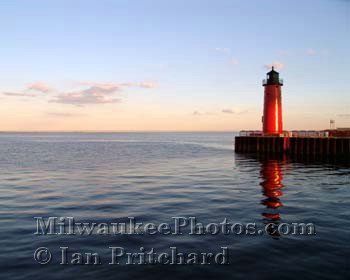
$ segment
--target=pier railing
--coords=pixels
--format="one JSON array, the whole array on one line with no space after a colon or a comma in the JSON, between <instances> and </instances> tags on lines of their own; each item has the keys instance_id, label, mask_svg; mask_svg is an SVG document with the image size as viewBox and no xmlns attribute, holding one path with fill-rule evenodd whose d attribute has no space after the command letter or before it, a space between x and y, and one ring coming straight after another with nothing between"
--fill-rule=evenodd
<instances>
[{"instance_id":1,"label":"pier railing","mask_svg":"<svg viewBox=\"0 0 350 280\"><path fill-rule=\"evenodd\" d=\"M297 130L299 131L294 130L292 131L284 131L280 134L278 134L278 136L289 137L329 137L329 132L327 131L321 130L323 131L313 131ZM262 131L252 130L244 130L239 132L239 136L268 136L268 134L264 134ZM275 136L276 136L276 134L272 135Z\"/></svg>"}]
</instances>

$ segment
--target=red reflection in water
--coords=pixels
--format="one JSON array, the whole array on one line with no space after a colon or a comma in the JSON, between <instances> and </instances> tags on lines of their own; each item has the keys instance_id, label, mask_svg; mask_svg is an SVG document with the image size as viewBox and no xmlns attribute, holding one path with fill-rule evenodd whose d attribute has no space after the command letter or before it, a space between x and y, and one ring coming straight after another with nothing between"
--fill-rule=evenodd
<instances>
[{"instance_id":1,"label":"red reflection in water","mask_svg":"<svg viewBox=\"0 0 350 280\"><path fill-rule=\"evenodd\" d=\"M263 187L262 193L266 198L261 201L261 204L265 205L268 211L262 213L263 217L271 222L277 222L281 219L280 214L278 210L279 207L283 206L282 201L281 203L280 197L284 194L281 190L284 186L282 182L283 178L282 170L281 165L281 161L277 160L267 160L262 162L261 171L261 177L263 181L259 184Z\"/></svg>"}]
</instances>

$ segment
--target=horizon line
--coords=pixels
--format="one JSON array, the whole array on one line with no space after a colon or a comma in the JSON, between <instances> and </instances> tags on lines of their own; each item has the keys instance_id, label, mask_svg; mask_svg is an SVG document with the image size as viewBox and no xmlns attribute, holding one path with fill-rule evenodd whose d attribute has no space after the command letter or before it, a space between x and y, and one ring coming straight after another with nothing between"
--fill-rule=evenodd
<instances>
[{"instance_id":1,"label":"horizon line","mask_svg":"<svg viewBox=\"0 0 350 280\"><path fill-rule=\"evenodd\" d=\"M214 132L218 133L221 132L238 132L241 130L0 130L0 133L158 133L162 132L166 133L177 132L181 133L192 132L205 132L209 133Z\"/></svg>"}]
</instances>

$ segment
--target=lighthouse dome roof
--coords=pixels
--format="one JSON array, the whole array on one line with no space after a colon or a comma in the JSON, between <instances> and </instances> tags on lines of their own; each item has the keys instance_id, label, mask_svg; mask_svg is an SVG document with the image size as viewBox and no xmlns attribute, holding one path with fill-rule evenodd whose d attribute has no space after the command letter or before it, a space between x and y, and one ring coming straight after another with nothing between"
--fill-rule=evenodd
<instances>
[{"instance_id":1,"label":"lighthouse dome roof","mask_svg":"<svg viewBox=\"0 0 350 280\"><path fill-rule=\"evenodd\" d=\"M278 72L274 70L274 66L273 65L271 71L266 74L280 74Z\"/></svg>"},{"instance_id":2,"label":"lighthouse dome roof","mask_svg":"<svg viewBox=\"0 0 350 280\"><path fill-rule=\"evenodd\" d=\"M283 85L283 81L279 78L279 73L273 69L275 68L272 65L272 70L267 73L266 78L267 79L263 80L263 85L270 85L274 84L279 85Z\"/></svg>"}]
</instances>

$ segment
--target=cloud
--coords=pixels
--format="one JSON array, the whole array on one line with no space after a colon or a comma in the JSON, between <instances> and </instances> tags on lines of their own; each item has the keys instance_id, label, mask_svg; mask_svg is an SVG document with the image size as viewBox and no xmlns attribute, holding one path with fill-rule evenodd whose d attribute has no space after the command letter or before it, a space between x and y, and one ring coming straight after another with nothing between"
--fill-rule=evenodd
<instances>
[{"instance_id":1,"label":"cloud","mask_svg":"<svg viewBox=\"0 0 350 280\"><path fill-rule=\"evenodd\" d=\"M230 108L226 108L222 110L222 113L231 114L242 114L248 112L248 110L244 110L239 108L234 108L232 109Z\"/></svg>"},{"instance_id":2,"label":"cloud","mask_svg":"<svg viewBox=\"0 0 350 280\"><path fill-rule=\"evenodd\" d=\"M205 116L203 115L208 116L216 116L219 114L216 112L206 112L194 111L192 114L192 115L197 116Z\"/></svg>"},{"instance_id":3,"label":"cloud","mask_svg":"<svg viewBox=\"0 0 350 280\"><path fill-rule=\"evenodd\" d=\"M224 53L222 54L229 55L230 51L230 49L228 48L215 48L214 50L217 52ZM239 60L236 58L231 58L229 61L230 64L233 65L237 65L239 64Z\"/></svg>"},{"instance_id":4,"label":"cloud","mask_svg":"<svg viewBox=\"0 0 350 280\"><path fill-rule=\"evenodd\" d=\"M239 108L234 108L232 109L230 108L226 108L222 110L221 113L240 115L248 112L248 110ZM221 112L203 112L199 111L195 110L197 111L193 111L192 115L195 116L218 116L220 113Z\"/></svg>"},{"instance_id":5,"label":"cloud","mask_svg":"<svg viewBox=\"0 0 350 280\"><path fill-rule=\"evenodd\" d=\"M49 93L54 91L54 89L48 86L46 83L38 81L30 84L23 90L19 92L3 92L3 95L11 96L16 97L37 97L38 95L38 93ZM31 93L26 93L29 91Z\"/></svg>"},{"instance_id":6,"label":"cloud","mask_svg":"<svg viewBox=\"0 0 350 280\"><path fill-rule=\"evenodd\" d=\"M275 69L280 70L284 68L284 64L283 63L278 61L275 61L269 64L265 64L264 67L269 70L272 68L272 65Z\"/></svg>"},{"instance_id":7,"label":"cloud","mask_svg":"<svg viewBox=\"0 0 350 280\"><path fill-rule=\"evenodd\" d=\"M139 82L140 83L133 82L113 83L102 83L90 81L82 81L78 82L79 85L88 86L95 86L103 88L115 88L130 87L150 88L156 88L157 86L157 84L153 82L149 81Z\"/></svg>"},{"instance_id":8,"label":"cloud","mask_svg":"<svg viewBox=\"0 0 350 280\"><path fill-rule=\"evenodd\" d=\"M282 56L286 56L290 54L289 51L285 50L280 50L279 49L278 54Z\"/></svg>"},{"instance_id":9,"label":"cloud","mask_svg":"<svg viewBox=\"0 0 350 280\"><path fill-rule=\"evenodd\" d=\"M123 87L133 87L137 86L137 83L131 82L127 82L123 83L118 84Z\"/></svg>"},{"instance_id":10,"label":"cloud","mask_svg":"<svg viewBox=\"0 0 350 280\"><path fill-rule=\"evenodd\" d=\"M233 65L238 65L239 64L239 60L234 58L233 57L230 61L230 64Z\"/></svg>"},{"instance_id":11,"label":"cloud","mask_svg":"<svg viewBox=\"0 0 350 280\"><path fill-rule=\"evenodd\" d=\"M225 47L226 48L215 48L214 50L218 52L226 53L230 52L230 49Z\"/></svg>"},{"instance_id":12,"label":"cloud","mask_svg":"<svg viewBox=\"0 0 350 280\"><path fill-rule=\"evenodd\" d=\"M22 92L3 92L2 94L7 96L11 96L26 97L35 97L37 96L33 94L29 94Z\"/></svg>"},{"instance_id":13,"label":"cloud","mask_svg":"<svg viewBox=\"0 0 350 280\"><path fill-rule=\"evenodd\" d=\"M152 89L157 87L156 83L149 81L138 82L112 83L83 80L75 83L75 86L79 85L79 89L65 92L57 92L52 88L43 82L36 82L28 85L23 91L17 92L3 92L3 95L11 96L30 97L34 97L43 96L38 93L47 93L56 92L57 94L49 102L82 106L88 104L95 104L116 103L121 101L121 99L116 97L117 94L122 91L123 88L130 87ZM26 93L27 90L31 93Z\"/></svg>"},{"instance_id":14,"label":"cloud","mask_svg":"<svg viewBox=\"0 0 350 280\"><path fill-rule=\"evenodd\" d=\"M219 114L215 112L206 112L205 115L212 116L216 116Z\"/></svg>"},{"instance_id":15,"label":"cloud","mask_svg":"<svg viewBox=\"0 0 350 280\"><path fill-rule=\"evenodd\" d=\"M46 84L46 83L39 81L33 83L28 85L26 89L29 90L36 91L44 93L49 93L54 91L55 90Z\"/></svg>"},{"instance_id":16,"label":"cloud","mask_svg":"<svg viewBox=\"0 0 350 280\"><path fill-rule=\"evenodd\" d=\"M139 87L146 88L156 88L157 86L155 83L151 82L141 82L140 84L139 82Z\"/></svg>"},{"instance_id":17,"label":"cloud","mask_svg":"<svg viewBox=\"0 0 350 280\"><path fill-rule=\"evenodd\" d=\"M225 113L233 114L234 113L232 109L223 109L222 112Z\"/></svg>"},{"instance_id":18,"label":"cloud","mask_svg":"<svg viewBox=\"0 0 350 280\"><path fill-rule=\"evenodd\" d=\"M78 85L84 86L97 87L105 89L111 89L120 88L121 86L120 84L114 83L110 83L106 82L104 83L92 81L83 80L85 81L80 81L79 80Z\"/></svg>"},{"instance_id":19,"label":"cloud","mask_svg":"<svg viewBox=\"0 0 350 280\"><path fill-rule=\"evenodd\" d=\"M47 112L46 114L50 116L57 117L73 117L86 116L86 114L76 114L72 113L56 112Z\"/></svg>"},{"instance_id":20,"label":"cloud","mask_svg":"<svg viewBox=\"0 0 350 280\"><path fill-rule=\"evenodd\" d=\"M315 50L311 48L310 48L305 52L309 55L315 55L316 54L316 50Z\"/></svg>"},{"instance_id":21,"label":"cloud","mask_svg":"<svg viewBox=\"0 0 350 280\"><path fill-rule=\"evenodd\" d=\"M120 90L120 87L116 85L106 84L98 84L100 85L95 85L83 90L64 93L56 96L56 99L50 100L50 102L65 104L69 104L73 105L82 106L88 104L97 104L116 103L122 101L118 98L115 98L114 94Z\"/></svg>"}]
</instances>

